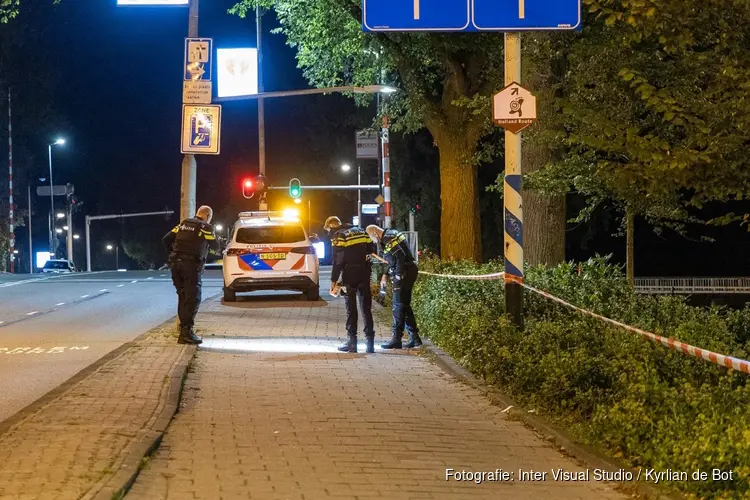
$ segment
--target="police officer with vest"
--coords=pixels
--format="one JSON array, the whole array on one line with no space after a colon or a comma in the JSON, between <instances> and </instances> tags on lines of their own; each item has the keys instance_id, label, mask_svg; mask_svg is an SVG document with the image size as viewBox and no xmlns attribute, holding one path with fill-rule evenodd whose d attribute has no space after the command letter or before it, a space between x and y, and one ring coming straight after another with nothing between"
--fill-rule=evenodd
<instances>
[{"instance_id":1,"label":"police officer with vest","mask_svg":"<svg viewBox=\"0 0 750 500\"><path fill-rule=\"evenodd\" d=\"M389 267L388 273L392 279L393 287L393 327L391 340L387 343L380 346L385 349L391 349L412 348L421 346L422 342L419 336L415 317L411 305L412 291L418 276L418 269L413 255L406 242L406 236L402 233L393 229L384 230L376 225L371 225L366 228L366 233L379 248ZM405 328L409 334L409 341L405 344L401 344Z\"/></svg>"},{"instance_id":2,"label":"police officer with vest","mask_svg":"<svg viewBox=\"0 0 750 500\"><path fill-rule=\"evenodd\" d=\"M358 301L363 317L366 342L366 353L374 353L374 323L372 313L372 298L370 286L370 275L371 269L368 257L375 250L368 236L361 228L348 224L342 224L338 217L332 216L325 221L324 229L331 234L333 267L331 277L331 294L333 294L336 284L340 279L346 290L345 301L347 314L346 325L348 341L337 349L342 352L357 353L357 326L358 321L357 306Z\"/></svg>"},{"instance_id":3,"label":"police officer with vest","mask_svg":"<svg viewBox=\"0 0 750 500\"><path fill-rule=\"evenodd\" d=\"M201 344L202 340L193 331L194 321L198 311L201 301L202 276L208 253L210 249L217 253L220 249L213 228L210 223L213 213L212 209L207 206L201 206L194 217L186 219L164 236L163 241L169 253L169 264L171 271L172 279L178 295L178 314L180 325L179 344Z\"/></svg>"}]
</instances>

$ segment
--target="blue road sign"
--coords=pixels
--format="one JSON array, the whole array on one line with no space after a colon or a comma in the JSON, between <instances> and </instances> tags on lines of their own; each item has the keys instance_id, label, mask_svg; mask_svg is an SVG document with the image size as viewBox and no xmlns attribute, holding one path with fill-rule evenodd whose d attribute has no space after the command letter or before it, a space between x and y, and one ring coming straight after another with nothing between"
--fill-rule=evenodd
<instances>
[{"instance_id":1,"label":"blue road sign","mask_svg":"<svg viewBox=\"0 0 750 500\"><path fill-rule=\"evenodd\" d=\"M185 38L184 62L183 71L185 81L194 81L199 80L210 81L212 74L212 65L213 59L212 55L213 49L213 43L211 38Z\"/></svg>"},{"instance_id":2,"label":"blue road sign","mask_svg":"<svg viewBox=\"0 0 750 500\"><path fill-rule=\"evenodd\" d=\"M464 31L470 27L470 0L363 0L363 26L365 31Z\"/></svg>"},{"instance_id":3,"label":"blue road sign","mask_svg":"<svg viewBox=\"0 0 750 500\"><path fill-rule=\"evenodd\" d=\"M435 31L458 32L500 31L575 30L581 27L581 7L580 0L363 0L363 30L367 32Z\"/></svg>"}]
</instances>

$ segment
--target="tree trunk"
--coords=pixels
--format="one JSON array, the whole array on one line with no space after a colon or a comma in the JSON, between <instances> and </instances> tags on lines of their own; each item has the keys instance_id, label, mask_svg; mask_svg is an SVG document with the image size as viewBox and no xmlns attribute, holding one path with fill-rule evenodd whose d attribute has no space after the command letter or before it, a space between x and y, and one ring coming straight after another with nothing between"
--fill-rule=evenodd
<instances>
[{"instance_id":1,"label":"tree trunk","mask_svg":"<svg viewBox=\"0 0 750 500\"><path fill-rule=\"evenodd\" d=\"M466 259L480 262L482 257L478 191L477 169L472 162L474 151L468 146L460 135L453 135L437 142L440 159L441 219L441 257L446 260L459 260Z\"/></svg>"},{"instance_id":2,"label":"tree trunk","mask_svg":"<svg viewBox=\"0 0 750 500\"><path fill-rule=\"evenodd\" d=\"M634 285L634 236L635 214L631 206L626 207L626 274L628 282L632 285Z\"/></svg>"},{"instance_id":3,"label":"tree trunk","mask_svg":"<svg viewBox=\"0 0 750 500\"><path fill-rule=\"evenodd\" d=\"M565 261L566 208L564 195L560 196L551 196L528 189L522 189L524 226L524 259L530 266L541 265L553 266ZM549 147L532 140L525 141L522 157L523 173L528 174L541 169L552 160L552 153Z\"/></svg>"}]
</instances>

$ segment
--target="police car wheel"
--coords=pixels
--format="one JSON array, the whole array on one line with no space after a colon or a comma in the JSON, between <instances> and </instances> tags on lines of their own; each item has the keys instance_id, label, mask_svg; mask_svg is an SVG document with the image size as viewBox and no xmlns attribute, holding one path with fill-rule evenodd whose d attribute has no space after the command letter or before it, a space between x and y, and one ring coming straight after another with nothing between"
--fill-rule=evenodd
<instances>
[{"instance_id":1,"label":"police car wheel","mask_svg":"<svg viewBox=\"0 0 750 500\"><path fill-rule=\"evenodd\" d=\"M226 288L224 290L224 301L227 302L235 302L236 300L236 292L233 290Z\"/></svg>"},{"instance_id":2,"label":"police car wheel","mask_svg":"<svg viewBox=\"0 0 750 500\"><path fill-rule=\"evenodd\" d=\"M319 300L319 288L310 288L305 292L306 298L309 301L315 301Z\"/></svg>"}]
</instances>

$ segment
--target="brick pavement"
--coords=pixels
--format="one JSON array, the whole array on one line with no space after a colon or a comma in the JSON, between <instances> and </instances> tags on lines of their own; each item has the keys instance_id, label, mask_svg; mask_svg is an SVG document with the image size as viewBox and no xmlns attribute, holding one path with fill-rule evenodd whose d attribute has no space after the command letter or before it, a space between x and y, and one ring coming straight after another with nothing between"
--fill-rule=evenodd
<instances>
[{"instance_id":1,"label":"brick pavement","mask_svg":"<svg viewBox=\"0 0 750 500\"><path fill-rule=\"evenodd\" d=\"M0 500L53 499L59 500L89 498L106 488L108 482L161 416L170 388L169 375L180 360L195 348L177 345L174 322L154 329L79 380L63 386L57 395L43 397L37 404L10 421L0 436Z\"/></svg>"},{"instance_id":2,"label":"brick pavement","mask_svg":"<svg viewBox=\"0 0 750 500\"><path fill-rule=\"evenodd\" d=\"M182 404L161 445L128 494L128 499L316 499L320 498L393 499L429 498L598 499L627 498L608 484L592 482L552 482L550 469L583 470L570 459L560 454L521 423L507 418L500 408L492 406L480 392L457 381L430 361L413 353L340 354L334 351L343 330L344 313L341 300L310 303L277 299L267 303L254 300L225 306L216 301L204 305L198 321L205 339L186 381ZM446 481L446 468L471 471L513 471L516 481L482 483ZM518 481L518 469L547 472L547 481ZM378 320L378 333L386 334L389 328Z\"/></svg>"}]
</instances>

